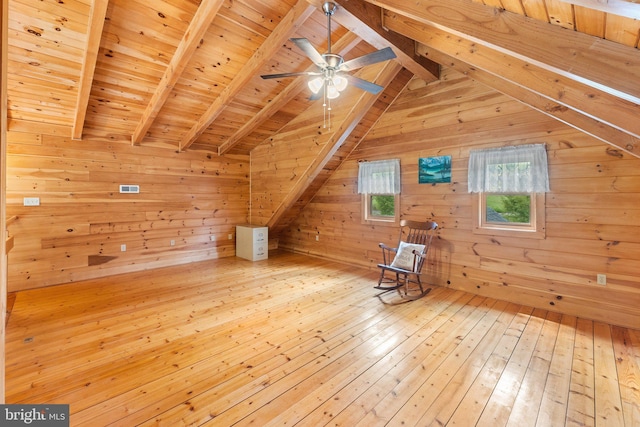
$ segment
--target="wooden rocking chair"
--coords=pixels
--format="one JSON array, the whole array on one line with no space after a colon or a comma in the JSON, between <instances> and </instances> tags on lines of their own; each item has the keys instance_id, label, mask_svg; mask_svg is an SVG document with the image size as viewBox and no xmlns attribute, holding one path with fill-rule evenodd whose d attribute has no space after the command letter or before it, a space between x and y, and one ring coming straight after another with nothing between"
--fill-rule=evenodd
<instances>
[{"instance_id":1,"label":"wooden rocking chair","mask_svg":"<svg viewBox=\"0 0 640 427\"><path fill-rule=\"evenodd\" d=\"M413 300L418 299L427 294L431 289L424 289L420 278L422 267L427 256L433 236L438 226L436 222L430 221L423 222L406 220L400 220L400 235L397 248L393 248L382 243L378 244L383 253L383 263L377 265L381 270L379 282L374 288L386 291L397 290L402 298ZM420 293L416 295L415 293L410 294L410 284L415 284L419 287ZM404 286L404 296L401 290Z\"/></svg>"}]
</instances>

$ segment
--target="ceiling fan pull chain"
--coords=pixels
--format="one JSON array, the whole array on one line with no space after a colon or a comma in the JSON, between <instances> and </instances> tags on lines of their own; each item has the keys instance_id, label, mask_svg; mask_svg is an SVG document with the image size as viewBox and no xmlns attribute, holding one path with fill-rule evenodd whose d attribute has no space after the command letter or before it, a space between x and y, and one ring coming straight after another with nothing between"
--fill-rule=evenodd
<instances>
[{"instance_id":1,"label":"ceiling fan pull chain","mask_svg":"<svg viewBox=\"0 0 640 427\"><path fill-rule=\"evenodd\" d=\"M327 97L327 87L326 83L323 87L323 128L330 130L331 128L331 99Z\"/></svg>"},{"instance_id":2,"label":"ceiling fan pull chain","mask_svg":"<svg viewBox=\"0 0 640 427\"><path fill-rule=\"evenodd\" d=\"M327 105L326 88L326 84L323 84L323 128L327 128L327 119L326 114L327 116L327 109L326 111Z\"/></svg>"}]
</instances>

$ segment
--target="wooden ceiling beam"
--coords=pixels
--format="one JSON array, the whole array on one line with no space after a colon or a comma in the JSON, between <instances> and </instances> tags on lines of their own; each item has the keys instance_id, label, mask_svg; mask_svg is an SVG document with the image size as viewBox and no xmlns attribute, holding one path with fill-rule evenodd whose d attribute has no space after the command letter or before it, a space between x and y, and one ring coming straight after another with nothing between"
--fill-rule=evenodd
<instances>
[{"instance_id":1,"label":"wooden ceiling beam","mask_svg":"<svg viewBox=\"0 0 640 427\"><path fill-rule=\"evenodd\" d=\"M85 48L85 54L82 65L73 123L71 133L72 139L81 140L93 81L97 58L99 49L108 5L108 0L93 0L90 11Z\"/></svg>"},{"instance_id":2,"label":"wooden ceiling beam","mask_svg":"<svg viewBox=\"0 0 640 427\"><path fill-rule=\"evenodd\" d=\"M224 2L223 0L203 0L192 19L160 81L132 135L132 144L137 145L143 140L147 132L157 116L199 45Z\"/></svg>"},{"instance_id":3,"label":"wooden ceiling beam","mask_svg":"<svg viewBox=\"0 0 640 427\"><path fill-rule=\"evenodd\" d=\"M280 92L256 114L239 129L234 134L218 147L218 155L222 155L226 153L239 143L245 137L276 113L302 91L307 88L308 77L301 76L294 79L284 90ZM341 55L345 55L362 40L353 33L348 32L335 43L332 47L332 51ZM314 71L318 68L314 65L307 70Z\"/></svg>"},{"instance_id":4,"label":"wooden ceiling beam","mask_svg":"<svg viewBox=\"0 0 640 427\"><path fill-rule=\"evenodd\" d=\"M462 60L478 69L484 70L501 77L504 81L508 81L524 87L561 105L598 120L610 126L619 128L636 137L640 137L640 122L636 119L640 114L640 105L616 97L608 93L590 87L582 83L554 73L546 69L484 46L479 46L473 41L456 36L443 30L421 24L414 21L409 22L405 19L390 18L386 22L398 31L410 32L419 38L421 43ZM429 34L420 34L421 30Z\"/></svg>"},{"instance_id":5,"label":"wooden ceiling beam","mask_svg":"<svg viewBox=\"0 0 640 427\"><path fill-rule=\"evenodd\" d=\"M302 91L306 86L306 79L303 77L298 77L282 91L281 91L255 115L253 116L228 139L218 146L218 155L222 155L228 152L232 149L245 137L250 134L263 123L275 114L286 105Z\"/></svg>"},{"instance_id":6,"label":"wooden ceiling beam","mask_svg":"<svg viewBox=\"0 0 640 427\"><path fill-rule=\"evenodd\" d=\"M478 46L475 42L443 30L394 13L385 13L385 25L390 29L401 33L416 40L426 47L418 47L422 53L444 64L458 69L469 76L538 110L636 156L640 155L640 124L632 118L640 115L640 106L593 89L588 86L551 72L534 64L509 56L485 46Z\"/></svg>"},{"instance_id":7,"label":"wooden ceiling beam","mask_svg":"<svg viewBox=\"0 0 640 427\"><path fill-rule=\"evenodd\" d=\"M359 36L377 49L381 49L389 46L393 49L397 56L396 60L415 75L427 82L438 80L440 76L440 66L429 59L416 54L414 41L397 33L388 31L382 24L382 8L360 0L338 0L338 9L332 18L341 25Z\"/></svg>"},{"instance_id":8,"label":"wooden ceiling beam","mask_svg":"<svg viewBox=\"0 0 640 427\"><path fill-rule=\"evenodd\" d=\"M287 224L285 218L291 217L292 208L297 205L299 201L317 179L322 176L322 172L327 164L332 161L343 144L354 134L354 130L360 126L362 119L384 92L382 91L376 95L363 91L339 127L323 135L327 140L327 144L322 144L322 148L314 160L303 173L294 186L280 203L266 225L277 235ZM387 87L399 73L402 67L397 61L388 61L383 67L375 80L377 84ZM370 129L359 129L358 135L362 135L358 141L364 138ZM382 115L378 113L378 117Z\"/></svg>"},{"instance_id":9,"label":"wooden ceiling beam","mask_svg":"<svg viewBox=\"0 0 640 427\"><path fill-rule=\"evenodd\" d=\"M297 30L316 9L304 0L299 0L291 9L265 41L248 61L239 73L208 108L187 133L180 143L180 150L187 149L207 128L213 122L236 95L255 75L260 69L275 53Z\"/></svg>"},{"instance_id":10,"label":"wooden ceiling beam","mask_svg":"<svg viewBox=\"0 0 640 427\"><path fill-rule=\"evenodd\" d=\"M437 0L416 0L408 2L404 0L365 0L365 1L414 20L446 31L455 36L463 37L473 42L478 46L485 46L515 58L523 60L561 76L566 77L640 105L640 87L637 83L640 79L640 50L582 33L567 30L561 27L522 16L518 14L466 0L449 0L445 2Z\"/></svg>"}]
</instances>

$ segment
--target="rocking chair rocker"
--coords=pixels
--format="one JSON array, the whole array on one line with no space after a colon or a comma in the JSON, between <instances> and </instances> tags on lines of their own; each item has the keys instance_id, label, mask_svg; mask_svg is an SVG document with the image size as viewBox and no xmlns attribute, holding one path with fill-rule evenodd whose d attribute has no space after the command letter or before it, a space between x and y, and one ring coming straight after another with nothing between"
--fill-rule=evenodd
<instances>
[{"instance_id":1,"label":"rocking chair rocker","mask_svg":"<svg viewBox=\"0 0 640 427\"><path fill-rule=\"evenodd\" d=\"M436 222L430 221L423 222L407 220L400 220L400 235L397 248L393 248L382 243L378 244L383 253L383 263L377 265L381 270L379 281L375 289L386 291L397 290L402 298L412 300L419 299L429 292L430 288L425 290L421 281L421 271L429 250L433 236L438 226ZM415 286L411 289L410 284L417 284L420 293L415 295ZM404 287L404 294L400 289ZM412 289L414 293L410 295Z\"/></svg>"}]
</instances>

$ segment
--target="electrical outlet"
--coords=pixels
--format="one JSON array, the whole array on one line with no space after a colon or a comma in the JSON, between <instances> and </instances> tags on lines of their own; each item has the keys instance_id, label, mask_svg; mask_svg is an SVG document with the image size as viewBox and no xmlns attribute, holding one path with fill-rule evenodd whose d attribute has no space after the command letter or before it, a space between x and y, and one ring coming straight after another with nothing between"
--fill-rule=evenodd
<instances>
[{"instance_id":1,"label":"electrical outlet","mask_svg":"<svg viewBox=\"0 0 640 427\"><path fill-rule=\"evenodd\" d=\"M607 279L605 274L597 274L597 284L602 286L606 286L607 282Z\"/></svg>"},{"instance_id":2,"label":"electrical outlet","mask_svg":"<svg viewBox=\"0 0 640 427\"><path fill-rule=\"evenodd\" d=\"M233 239L233 234L228 234L228 239L231 240Z\"/></svg>"},{"instance_id":3,"label":"electrical outlet","mask_svg":"<svg viewBox=\"0 0 640 427\"><path fill-rule=\"evenodd\" d=\"M121 244L121 252L126 252L126 244Z\"/></svg>"},{"instance_id":4,"label":"electrical outlet","mask_svg":"<svg viewBox=\"0 0 640 427\"><path fill-rule=\"evenodd\" d=\"M39 197L24 197L23 200L23 206L38 206L40 205L40 201Z\"/></svg>"},{"instance_id":5,"label":"electrical outlet","mask_svg":"<svg viewBox=\"0 0 640 427\"><path fill-rule=\"evenodd\" d=\"M210 235L210 241L214 242L216 239L217 238L213 235Z\"/></svg>"},{"instance_id":6,"label":"electrical outlet","mask_svg":"<svg viewBox=\"0 0 640 427\"><path fill-rule=\"evenodd\" d=\"M316 235L315 238L316 241L319 241L319 235Z\"/></svg>"},{"instance_id":7,"label":"electrical outlet","mask_svg":"<svg viewBox=\"0 0 640 427\"><path fill-rule=\"evenodd\" d=\"M173 240L170 240L170 246L175 246L175 240L171 239Z\"/></svg>"}]
</instances>

